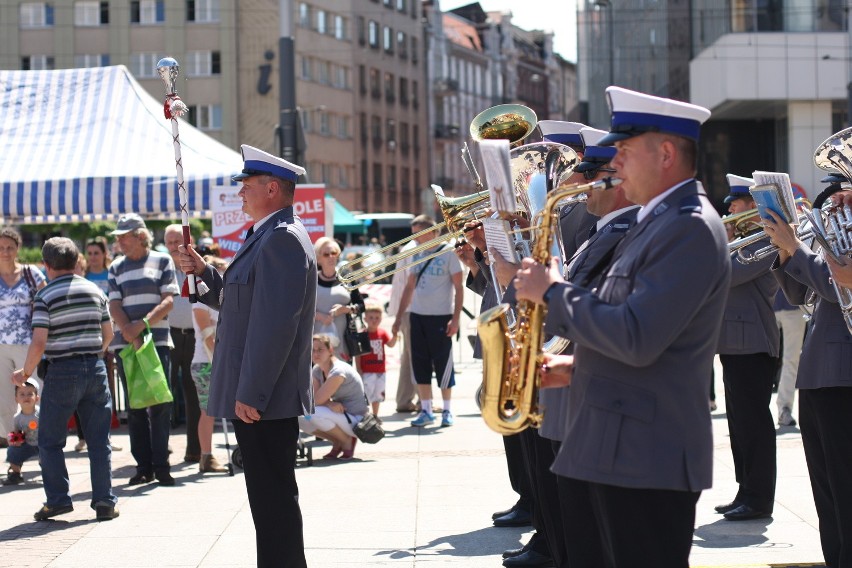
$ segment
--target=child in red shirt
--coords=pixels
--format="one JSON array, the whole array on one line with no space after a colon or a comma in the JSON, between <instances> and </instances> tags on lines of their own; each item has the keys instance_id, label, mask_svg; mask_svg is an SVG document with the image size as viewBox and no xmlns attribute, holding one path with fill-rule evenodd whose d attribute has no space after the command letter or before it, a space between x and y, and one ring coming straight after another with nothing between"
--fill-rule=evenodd
<instances>
[{"instance_id":1,"label":"child in red shirt","mask_svg":"<svg viewBox=\"0 0 852 568\"><path fill-rule=\"evenodd\" d=\"M362 377L366 396L371 405L373 414L378 417L379 405L385 399L386 377L386 365L384 349L385 345L392 348L396 342L396 336L392 336L388 331L379 327L382 321L383 311L380 305L369 304L365 306L364 319L371 343L372 353L368 353L356 358L358 370Z\"/></svg>"}]
</instances>

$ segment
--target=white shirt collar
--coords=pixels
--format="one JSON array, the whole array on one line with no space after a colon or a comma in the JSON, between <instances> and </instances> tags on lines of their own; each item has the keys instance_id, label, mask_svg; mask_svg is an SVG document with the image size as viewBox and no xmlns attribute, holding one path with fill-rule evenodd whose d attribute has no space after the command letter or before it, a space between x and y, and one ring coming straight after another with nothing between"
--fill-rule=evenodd
<instances>
[{"instance_id":1,"label":"white shirt collar","mask_svg":"<svg viewBox=\"0 0 852 568\"><path fill-rule=\"evenodd\" d=\"M632 205L611 212L605 215L598 220L596 226L598 231L602 229L607 224L618 216L629 210L639 207L638 205Z\"/></svg>"},{"instance_id":2,"label":"white shirt collar","mask_svg":"<svg viewBox=\"0 0 852 568\"><path fill-rule=\"evenodd\" d=\"M689 178L676 184L660 194L651 199L648 203L641 207L637 215L637 223L642 221L646 217L664 200L677 189L690 182L694 181L694 178Z\"/></svg>"},{"instance_id":3,"label":"white shirt collar","mask_svg":"<svg viewBox=\"0 0 852 568\"><path fill-rule=\"evenodd\" d=\"M275 211L259 220L254 223L253 228L255 230L259 229L262 225L285 208Z\"/></svg>"}]
</instances>

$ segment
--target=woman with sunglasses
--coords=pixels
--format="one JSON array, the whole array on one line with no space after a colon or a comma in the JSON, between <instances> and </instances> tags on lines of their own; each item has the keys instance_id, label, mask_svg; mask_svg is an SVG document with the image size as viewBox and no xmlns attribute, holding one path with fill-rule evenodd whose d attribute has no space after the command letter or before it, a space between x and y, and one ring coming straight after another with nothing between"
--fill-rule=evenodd
<instances>
[{"instance_id":1,"label":"woman with sunglasses","mask_svg":"<svg viewBox=\"0 0 852 568\"><path fill-rule=\"evenodd\" d=\"M316 309L314 328L314 334L321 333L329 336L336 355L347 361L352 361L343 338L347 323L346 315L350 314L354 317L363 312L364 306L363 298L358 290L354 290L350 293L345 289L337 278L336 268L342 250L336 241L328 237L320 237L314 245L317 260L318 274Z\"/></svg>"}]
</instances>

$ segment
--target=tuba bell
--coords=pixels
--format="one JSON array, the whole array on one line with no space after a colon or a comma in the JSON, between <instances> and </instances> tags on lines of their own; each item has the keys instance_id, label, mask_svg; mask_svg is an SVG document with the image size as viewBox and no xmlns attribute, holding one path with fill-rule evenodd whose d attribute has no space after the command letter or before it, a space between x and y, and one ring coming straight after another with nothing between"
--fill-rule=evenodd
<instances>
[{"instance_id":1,"label":"tuba bell","mask_svg":"<svg viewBox=\"0 0 852 568\"><path fill-rule=\"evenodd\" d=\"M537 123L536 113L529 107L518 104L501 104L486 109L478 114L472 121L469 128L469 132L472 139L478 141L503 139L508 140L513 147L518 145L533 132Z\"/></svg>"}]
</instances>

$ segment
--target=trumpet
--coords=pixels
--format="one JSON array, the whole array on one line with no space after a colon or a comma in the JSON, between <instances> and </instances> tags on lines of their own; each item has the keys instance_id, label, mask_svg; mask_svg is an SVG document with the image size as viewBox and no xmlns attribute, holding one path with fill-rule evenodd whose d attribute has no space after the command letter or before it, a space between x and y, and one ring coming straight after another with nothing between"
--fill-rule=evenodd
<instances>
[{"instance_id":1,"label":"trumpet","mask_svg":"<svg viewBox=\"0 0 852 568\"><path fill-rule=\"evenodd\" d=\"M763 230L748 235L754 228L744 232L737 232L741 228L745 228L747 222L753 222L755 227L759 225L759 221L750 221L750 218L757 214L757 209L752 209L747 211L727 216L722 219L724 224L735 223L735 234L740 234L739 238L729 242L729 253L737 252L738 260L745 264L757 262L777 252L779 248L774 245L770 245L749 253L743 249L765 238L767 234ZM797 231L797 236L800 240L807 241L813 238L809 223L803 212L798 214L799 227ZM796 208L811 208L811 202L805 198L799 198L795 200Z\"/></svg>"}]
</instances>

